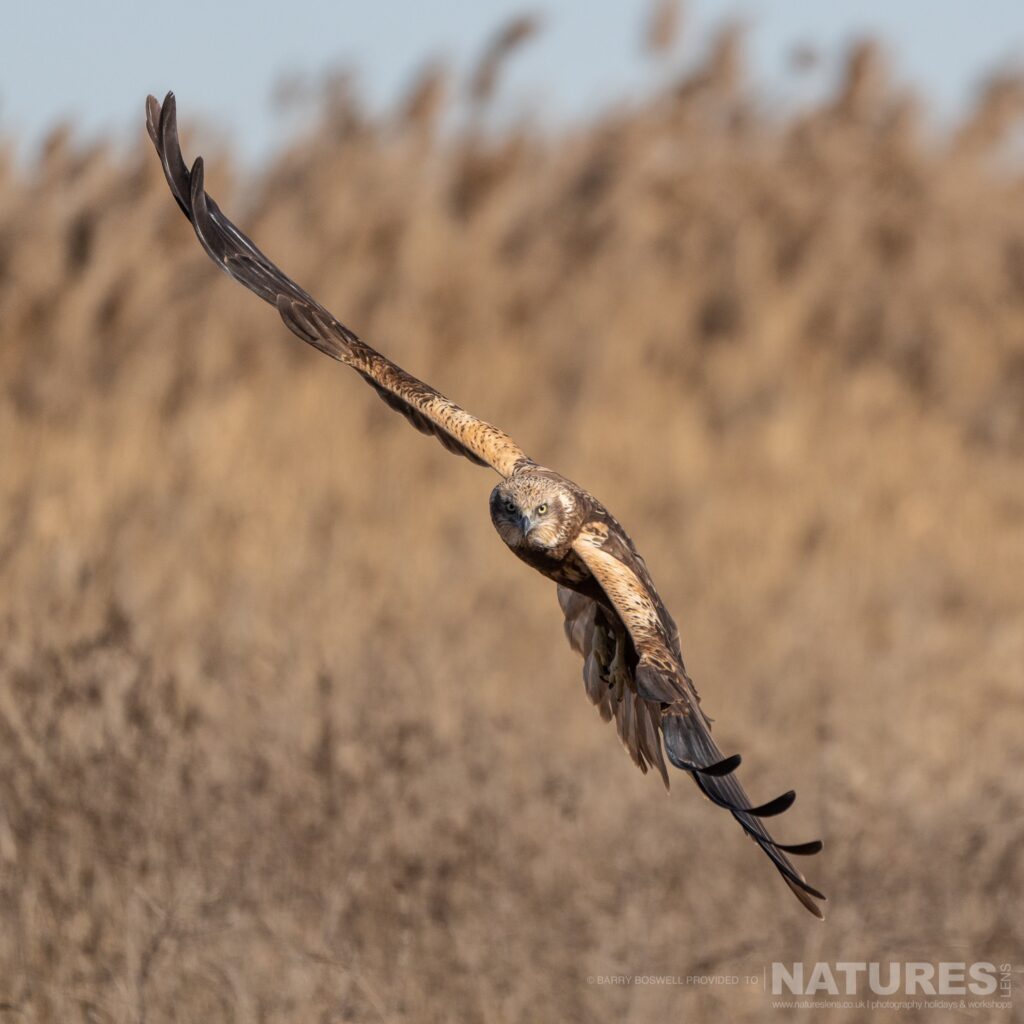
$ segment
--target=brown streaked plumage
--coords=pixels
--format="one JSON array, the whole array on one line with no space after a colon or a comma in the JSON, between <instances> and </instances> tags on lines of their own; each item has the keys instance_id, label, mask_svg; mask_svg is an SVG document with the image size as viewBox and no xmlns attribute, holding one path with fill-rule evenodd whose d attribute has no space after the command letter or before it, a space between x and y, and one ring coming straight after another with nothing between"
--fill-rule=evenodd
<instances>
[{"instance_id":1,"label":"brown streaked plumage","mask_svg":"<svg viewBox=\"0 0 1024 1024\"><path fill-rule=\"evenodd\" d=\"M201 157L189 169L183 160L177 134L174 95L169 92L162 105L151 96L147 102L147 127L161 161L171 191L209 256L227 273L276 308L287 326L303 340L356 370L388 405L405 416L417 429L438 439L447 449L497 471L503 479L490 494L490 517L500 537L515 555L556 582L570 645L583 657L586 692L606 722L614 718L622 743L644 773L653 766L669 786L668 762L690 774L707 799L728 810L766 854L803 905L820 919L822 894L808 884L788 856L816 854L823 846L817 841L788 847L774 842L761 820L785 811L796 797L791 791L759 807L753 806L734 774L741 758L725 758L711 736L709 721L683 663L677 629L660 598L644 562L626 532L596 499L568 479L535 463L505 433L469 414L368 346L271 262L221 211L204 189Z\"/></svg>"}]
</instances>

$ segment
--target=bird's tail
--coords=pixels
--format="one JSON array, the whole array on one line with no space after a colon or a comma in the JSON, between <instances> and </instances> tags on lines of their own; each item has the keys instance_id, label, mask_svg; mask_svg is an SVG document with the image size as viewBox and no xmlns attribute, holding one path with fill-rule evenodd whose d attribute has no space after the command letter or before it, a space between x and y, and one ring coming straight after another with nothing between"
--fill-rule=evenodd
<instances>
[{"instance_id":1,"label":"bird's tail","mask_svg":"<svg viewBox=\"0 0 1024 1024\"><path fill-rule=\"evenodd\" d=\"M661 722L666 754L674 766L691 774L698 787L710 801L730 811L746 832L764 851L804 907L822 921L825 915L816 901L825 901L827 897L810 885L793 864L788 855L804 856L816 854L824 847L820 840L801 844L785 845L775 842L761 820L781 814L793 804L796 792L789 791L761 806L753 806L735 774L741 760L739 755L725 758L712 737L707 723L698 707L683 707L677 704L665 708Z\"/></svg>"}]
</instances>

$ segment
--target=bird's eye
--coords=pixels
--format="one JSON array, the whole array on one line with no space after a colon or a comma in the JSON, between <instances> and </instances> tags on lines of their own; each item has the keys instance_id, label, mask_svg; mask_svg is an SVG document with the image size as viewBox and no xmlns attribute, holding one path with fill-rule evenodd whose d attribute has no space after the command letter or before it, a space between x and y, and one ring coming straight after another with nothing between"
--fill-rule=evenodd
<instances>
[{"instance_id":1,"label":"bird's eye","mask_svg":"<svg viewBox=\"0 0 1024 1024\"><path fill-rule=\"evenodd\" d=\"M536 507L535 512L538 515L543 515L547 512L548 508L547 504L543 503Z\"/></svg>"},{"instance_id":2,"label":"bird's eye","mask_svg":"<svg viewBox=\"0 0 1024 1024\"><path fill-rule=\"evenodd\" d=\"M517 508L516 503L511 500L506 500L504 504L505 509L510 513L516 512Z\"/></svg>"}]
</instances>

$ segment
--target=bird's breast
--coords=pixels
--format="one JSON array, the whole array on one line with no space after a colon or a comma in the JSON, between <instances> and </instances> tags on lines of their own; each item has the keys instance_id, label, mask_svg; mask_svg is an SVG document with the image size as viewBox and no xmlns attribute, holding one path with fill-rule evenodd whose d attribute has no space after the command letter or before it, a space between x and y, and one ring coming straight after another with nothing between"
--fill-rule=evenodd
<instances>
[{"instance_id":1,"label":"bird's breast","mask_svg":"<svg viewBox=\"0 0 1024 1024\"><path fill-rule=\"evenodd\" d=\"M599 585L585 565L571 548L562 555L554 555L524 546L510 548L520 559L556 583L588 596L596 597L601 593Z\"/></svg>"}]
</instances>

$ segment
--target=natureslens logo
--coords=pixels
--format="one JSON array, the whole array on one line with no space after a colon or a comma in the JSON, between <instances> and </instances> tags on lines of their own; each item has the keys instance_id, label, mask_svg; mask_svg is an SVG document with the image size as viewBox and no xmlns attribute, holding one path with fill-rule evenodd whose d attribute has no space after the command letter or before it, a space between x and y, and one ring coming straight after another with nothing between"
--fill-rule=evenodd
<instances>
[{"instance_id":1,"label":"natureslens logo","mask_svg":"<svg viewBox=\"0 0 1024 1024\"><path fill-rule=\"evenodd\" d=\"M818 962L813 964L776 962L771 965L770 988L771 995L830 996L850 996L872 994L880 996L945 997L955 996L1010 999L1012 967L1009 963L996 965L988 962L887 962Z\"/></svg>"}]
</instances>

